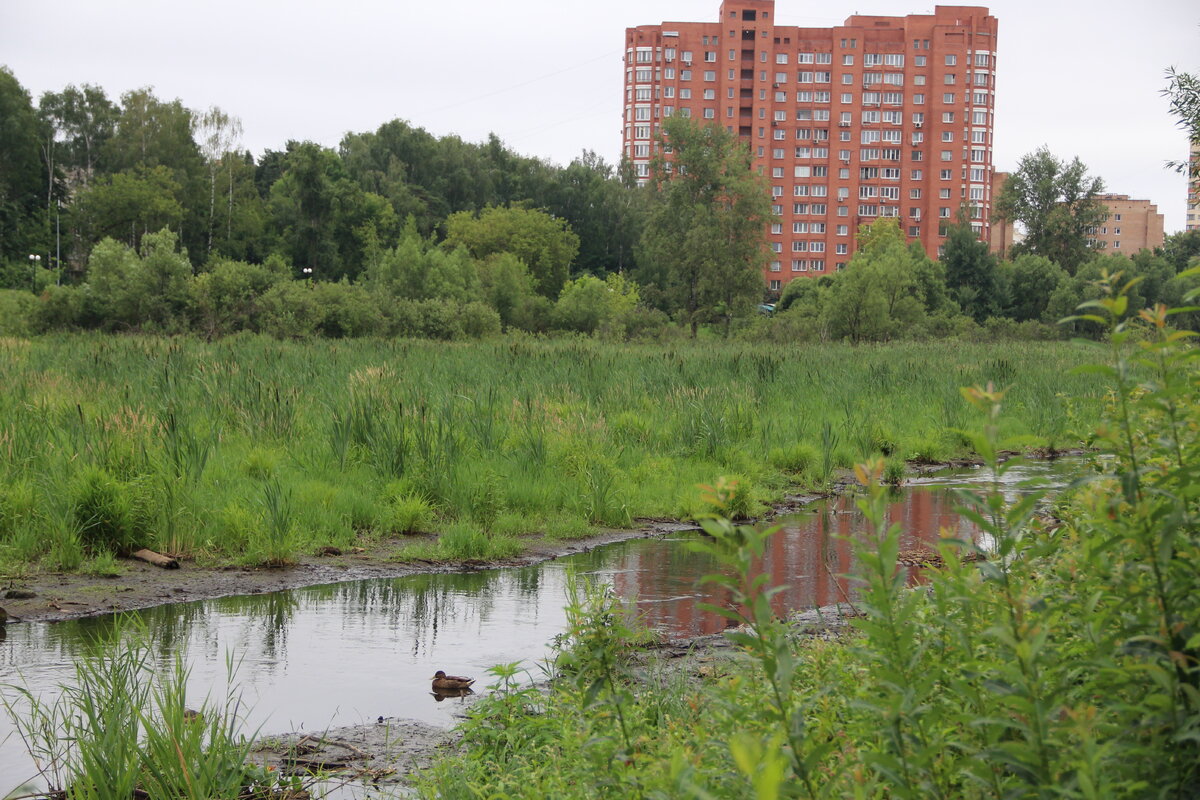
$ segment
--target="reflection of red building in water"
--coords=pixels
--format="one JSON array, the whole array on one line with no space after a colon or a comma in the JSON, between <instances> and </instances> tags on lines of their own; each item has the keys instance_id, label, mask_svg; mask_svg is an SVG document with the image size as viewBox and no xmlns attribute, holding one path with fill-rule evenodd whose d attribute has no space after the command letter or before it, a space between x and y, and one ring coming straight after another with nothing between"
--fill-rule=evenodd
<instances>
[{"instance_id":1,"label":"reflection of red building in water","mask_svg":"<svg viewBox=\"0 0 1200 800\"><path fill-rule=\"evenodd\" d=\"M787 586L774 599L779 613L844 603L854 598L853 580L847 577L854 569L850 536L869 536L868 523L850 497L839 497L820 507L816 512L786 519L781 530L770 540L762 568L771 574L771 584ZM627 556L612 576L614 587L622 596L634 597L648 624L670 634L681 636L720 632L727 626L724 617L697 608L698 601L718 605L728 600L716 587L699 587L699 578L715 570L709 558L677 546L645 547ZM945 487L914 489L889 509L889 521L902 527L902 548L926 547L933 550L941 532L956 539L976 536L976 526L953 511L957 503ZM909 567L910 576L915 579L918 569Z\"/></svg>"}]
</instances>

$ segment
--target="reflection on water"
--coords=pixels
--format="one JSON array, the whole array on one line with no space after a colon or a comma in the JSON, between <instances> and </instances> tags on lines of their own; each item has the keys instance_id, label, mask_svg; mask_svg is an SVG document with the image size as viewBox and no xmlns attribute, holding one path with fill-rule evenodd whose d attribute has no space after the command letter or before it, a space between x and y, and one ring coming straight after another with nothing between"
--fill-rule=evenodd
<instances>
[{"instance_id":1,"label":"reflection on water","mask_svg":"<svg viewBox=\"0 0 1200 800\"><path fill-rule=\"evenodd\" d=\"M697 587L699 577L714 570L708 558L680 545L683 535L669 540L632 540L531 567L343 583L289 591L158 607L135 614L152 633L161 664L168 665L178 652L187 654L193 700L225 691L227 653L240 665L235 678L249 707L248 726L265 734L359 724L385 717L405 717L448 726L462 707L458 701L441 703L431 692L430 677L436 669L478 677L477 687L487 686L486 668L499 662L524 661L536 677L538 661L546 655L546 644L565 627L565 583L576 573L591 573L611 582L621 594L634 599L649 623L675 637L722 630L724 619L696 608L698 599L720 604L725 598ZM843 575L852 570L851 547L844 539L862 528L863 521L851 498L837 498L783 521L783 530L773 538L763 566L785 590L777 597L781 611L843 602L853 589ZM14 625L0 641L0 683L20 683L39 693L71 678L73 660L118 623L113 615L58 623ZM901 494L889 514L905 529L906 545L934 540L943 529L959 537L974 536L973 528L953 511L952 487L980 480L979 472L923 480ZM33 771L6 717L0 722L0 796L24 781ZM1016 481L1031 477L1043 485L1062 484L1067 469L1036 463L1011 476L1005 491L1018 492Z\"/></svg>"}]
</instances>

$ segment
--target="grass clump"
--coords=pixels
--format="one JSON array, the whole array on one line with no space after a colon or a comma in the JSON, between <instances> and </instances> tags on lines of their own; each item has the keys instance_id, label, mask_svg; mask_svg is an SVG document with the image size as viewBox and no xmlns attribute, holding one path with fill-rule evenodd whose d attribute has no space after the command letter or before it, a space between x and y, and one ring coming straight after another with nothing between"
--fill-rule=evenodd
<instances>
[{"instance_id":1,"label":"grass clump","mask_svg":"<svg viewBox=\"0 0 1200 800\"><path fill-rule=\"evenodd\" d=\"M242 798L299 797L304 782L247 764L253 740L241 731L241 700L234 694L219 702L205 701L194 711L187 708L187 669L179 656L164 671L156 667L156 648L145 631L126 623L115 626L96 643L93 652L76 663L73 679L61 685L54 699L39 698L20 686L8 686L2 701L25 745L41 769L48 797L67 797L85 800L128 800L132 797L175 798L182 800L237 800Z\"/></svg>"}]
</instances>

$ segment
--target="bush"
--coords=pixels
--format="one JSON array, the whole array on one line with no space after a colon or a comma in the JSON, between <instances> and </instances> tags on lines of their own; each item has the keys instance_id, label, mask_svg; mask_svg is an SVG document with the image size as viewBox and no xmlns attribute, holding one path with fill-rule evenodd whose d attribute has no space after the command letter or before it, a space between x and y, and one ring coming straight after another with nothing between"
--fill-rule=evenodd
<instances>
[{"instance_id":1,"label":"bush","mask_svg":"<svg viewBox=\"0 0 1200 800\"><path fill-rule=\"evenodd\" d=\"M0 336L27 336L34 332L38 303L37 298L29 292L9 289L0 289Z\"/></svg>"}]
</instances>

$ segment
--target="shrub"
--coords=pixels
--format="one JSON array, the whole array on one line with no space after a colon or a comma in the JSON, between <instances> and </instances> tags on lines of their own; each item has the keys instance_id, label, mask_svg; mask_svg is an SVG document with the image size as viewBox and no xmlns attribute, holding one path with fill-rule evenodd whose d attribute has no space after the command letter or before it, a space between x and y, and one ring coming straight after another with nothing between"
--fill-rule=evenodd
<instances>
[{"instance_id":1,"label":"shrub","mask_svg":"<svg viewBox=\"0 0 1200 800\"><path fill-rule=\"evenodd\" d=\"M34 295L25 291L6 289L0 289L0 336L26 336L32 333L36 325L38 301Z\"/></svg>"}]
</instances>

